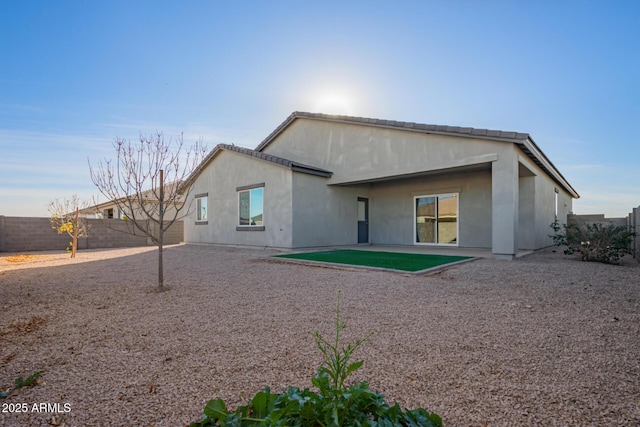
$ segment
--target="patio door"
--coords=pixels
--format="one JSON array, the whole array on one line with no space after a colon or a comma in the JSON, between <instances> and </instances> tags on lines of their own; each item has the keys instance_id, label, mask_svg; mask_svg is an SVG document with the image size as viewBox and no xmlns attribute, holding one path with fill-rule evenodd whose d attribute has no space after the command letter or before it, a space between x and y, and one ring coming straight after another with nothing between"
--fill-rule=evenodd
<instances>
[{"instance_id":1,"label":"patio door","mask_svg":"<svg viewBox=\"0 0 640 427\"><path fill-rule=\"evenodd\" d=\"M451 193L453 194L427 195L414 197L415 209L414 215L415 235L415 244L422 244L451 245L458 245L458 193Z\"/></svg>"},{"instance_id":2,"label":"patio door","mask_svg":"<svg viewBox=\"0 0 640 427\"><path fill-rule=\"evenodd\" d=\"M369 216L368 199L364 198L358 197L357 201L358 229L358 243L369 243Z\"/></svg>"}]
</instances>

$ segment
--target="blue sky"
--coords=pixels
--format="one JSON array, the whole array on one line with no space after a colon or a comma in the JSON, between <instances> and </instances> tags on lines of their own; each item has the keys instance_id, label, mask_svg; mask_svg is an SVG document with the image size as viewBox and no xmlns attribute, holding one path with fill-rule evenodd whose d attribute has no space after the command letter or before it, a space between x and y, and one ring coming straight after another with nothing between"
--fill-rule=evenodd
<instances>
[{"instance_id":1,"label":"blue sky","mask_svg":"<svg viewBox=\"0 0 640 427\"><path fill-rule=\"evenodd\" d=\"M200 136L210 149L221 142L254 148L293 111L322 112L435 124L528 132L582 197L574 202L574 212L624 216L640 203L640 150L637 135L640 118L640 1L541 1L316 1L35 1L0 2L0 216L46 216L49 201L77 194L84 198L99 194L90 179L87 162L114 157L112 142L117 137L130 139L159 130L172 137L184 132L185 143L191 144Z\"/></svg>"}]
</instances>

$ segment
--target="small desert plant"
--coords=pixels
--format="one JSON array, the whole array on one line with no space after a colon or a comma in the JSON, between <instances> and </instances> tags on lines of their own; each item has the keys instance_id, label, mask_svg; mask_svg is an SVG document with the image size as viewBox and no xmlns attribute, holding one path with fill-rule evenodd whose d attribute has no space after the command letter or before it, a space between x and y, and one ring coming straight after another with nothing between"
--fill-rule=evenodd
<instances>
[{"instance_id":1,"label":"small desert plant","mask_svg":"<svg viewBox=\"0 0 640 427\"><path fill-rule=\"evenodd\" d=\"M338 293L335 328L336 332L335 339L331 342L322 337L318 332L313 333L318 348L326 359L311 381L319 389L319 393L306 389L302 390L292 387L279 394L272 394L269 388L256 394L247 405L237 408L235 412L228 411L224 402L220 399L212 400L205 406L203 418L200 422L193 423L190 427L209 426L234 427L262 426L267 427L343 427L357 426L382 427L409 426L414 427L442 427L442 421L440 417L421 408L403 411L397 403L389 406L382 395L370 390L367 382L363 382L347 387L344 382L350 374L362 366L363 360L350 363L351 356L356 349L371 337L358 340L340 349L340 332L346 327L340 316L340 293Z\"/></svg>"},{"instance_id":2,"label":"small desert plant","mask_svg":"<svg viewBox=\"0 0 640 427\"><path fill-rule=\"evenodd\" d=\"M37 371L25 379L21 376L15 379L13 388L8 390L4 392L0 392L0 398L6 398L19 393L22 389L34 386L39 384L39 378L43 373L43 371Z\"/></svg>"},{"instance_id":3,"label":"small desert plant","mask_svg":"<svg viewBox=\"0 0 640 427\"><path fill-rule=\"evenodd\" d=\"M573 224L566 224L561 226L556 219L550 226L555 233L550 236L556 246L566 246L564 253L567 255L576 254L584 261L590 261L614 264L619 264L621 257L630 253L630 246L636 234L633 230L625 226L617 226L613 224L605 225L596 223L583 225Z\"/></svg>"},{"instance_id":4,"label":"small desert plant","mask_svg":"<svg viewBox=\"0 0 640 427\"><path fill-rule=\"evenodd\" d=\"M340 333L346 328L346 324L341 320L340 313L340 291L338 291L338 297L336 307L335 330L335 338L333 342L329 342L317 331L312 334L315 339L316 345L323 355L325 360L319 369L317 377L328 377L331 381L329 390L345 390L345 381L348 376L363 365L364 360L349 363L352 354L360 345L369 340L372 334L363 339L357 339L353 344L349 344L340 349ZM323 392L322 388L314 382L315 385Z\"/></svg>"}]
</instances>

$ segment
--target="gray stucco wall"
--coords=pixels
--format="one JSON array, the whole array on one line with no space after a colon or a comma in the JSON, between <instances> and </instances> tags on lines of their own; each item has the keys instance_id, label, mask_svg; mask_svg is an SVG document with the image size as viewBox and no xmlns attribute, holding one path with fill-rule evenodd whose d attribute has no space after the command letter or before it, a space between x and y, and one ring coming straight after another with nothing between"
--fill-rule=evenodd
<instances>
[{"instance_id":1,"label":"gray stucco wall","mask_svg":"<svg viewBox=\"0 0 640 427\"><path fill-rule=\"evenodd\" d=\"M572 204L573 198L560 185L555 182L538 166L522 153L519 149L514 147L520 163L534 176L532 185L530 176L520 176L520 204L519 245L519 249L538 249L553 245L552 239L548 236L553 233L549 225L555 220L555 195L557 189L558 199L558 221L562 224L566 224L567 216L572 210Z\"/></svg>"},{"instance_id":2,"label":"gray stucco wall","mask_svg":"<svg viewBox=\"0 0 640 427\"><path fill-rule=\"evenodd\" d=\"M294 174L293 207L293 247L343 245L357 244L357 198L362 197L369 199L369 229L370 243L385 245L414 245L414 196L459 192L459 247L491 248L491 175L489 169L480 170L390 181L350 186L328 186L322 178L301 174Z\"/></svg>"},{"instance_id":3,"label":"gray stucco wall","mask_svg":"<svg viewBox=\"0 0 640 427\"><path fill-rule=\"evenodd\" d=\"M486 153L495 153L511 144L507 143L470 138L464 138L358 125L304 119L297 120L265 148L264 152L329 170L335 174L329 181L330 184L410 174L465 165L491 162Z\"/></svg>"},{"instance_id":4,"label":"gray stucco wall","mask_svg":"<svg viewBox=\"0 0 640 427\"><path fill-rule=\"evenodd\" d=\"M222 151L197 178L190 195L191 200L198 194L208 193L208 220L206 224L197 224L194 211L185 221L185 241L189 243L210 243L270 247L291 247L292 241L292 170L230 151ZM253 185L264 183L264 231L238 231L238 187Z\"/></svg>"},{"instance_id":5,"label":"gray stucco wall","mask_svg":"<svg viewBox=\"0 0 640 427\"><path fill-rule=\"evenodd\" d=\"M371 185L371 210L370 229L371 243L377 244L414 245L414 196L450 193L459 193L458 228L458 247L475 248L491 248L491 171L487 168L482 170L444 174L394 181L375 183Z\"/></svg>"},{"instance_id":6,"label":"gray stucco wall","mask_svg":"<svg viewBox=\"0 0 640 427\"><path fill-rule=\"evenodd\" d=\"M525 169L524 174L521 171L519 179L518 226L518 233L517 240L519 249L531 250L536 248L536 235L535 218L536 194L535 192L537 176L527 174L531 172Z\"/></svg>"},{"instance_id":7,"label":"gray stucco wall","mask_svg":"<svg viewBox=\"0 0 640 427\"><path fill-rule=\"evenodd\" d=\"M328 179L300 173L293 173L293 247L333 246L338 245L352 245L357 243L357 197L369 198L369 184L345 187L331 186L326 185Z\"/></svg>"},{"instance_id":8,"label":"gray stucco wall","mask_svg":"<svg viewBox=\"0 0 640 427\"><path fill-rule=\"evenodd\" d=\"M385 183L371 182L370 215L370 242L380 244L413 244L413 196L423 192L432 194L464 187L459 209L460 219L459 246L489 248L492 244L490 237L492 230L492 200L491 175L486 170L503 152L512 157L513 149L509 143L398 130L312 120L299 120L292 124L262 151L330 170L335 174L328 182L340 189L362 181L393 177L397 178ZM486 169L482 175L467 175L465 179L470 180L483 177L478 183L458 179L450 169ZM356 219L357 195L352 195L348 205L354 210L349 215ZM346 233L356 233L357 224L354 218L351 224L342 225L350 229ZM445 174L437 178L432 174L439 171ZM429 178L424 177L425 172L430 172ZM354 234L351 243L357 241Z\"/></svg>"}]
</instances>

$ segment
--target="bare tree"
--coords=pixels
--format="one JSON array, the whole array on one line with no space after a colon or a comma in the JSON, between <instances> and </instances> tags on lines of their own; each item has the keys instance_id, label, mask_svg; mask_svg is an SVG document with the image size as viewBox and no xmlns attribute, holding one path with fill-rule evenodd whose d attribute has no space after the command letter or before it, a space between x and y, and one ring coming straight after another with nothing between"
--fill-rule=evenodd
<instances>
[{"instance_id":1,"label":"bare tree","mask_svg":"<svg viewBox=\"0 0 640 427\"><path fill-rule=\"evenodd\" d=\"M162 131L148 136L140 134L138 143L116 137L114 144L117 156L115 160L100 161L95 169L89 161L89 166L92 180L99 190L124 216L130 234L148 236L158 247L158 287L161 292L164 288L163 263L163 234L177 221L189 216L191 204L188 198L192 187L184 185L188 176L204 158L206 151L200 140L186 149L183 145L183 135L179 136L176 141L165 141Z\"/></svg>"},{"instance_id":2,"label":"bare tree","mask_svg":"<svg viewBox=\"0 0 640 427\"><path fill-rule=\"evenodd\" d=\"M70 247L71 258L76 258L78 237L88 237L89 225L85 217L80 217L79 211L88 207L89 203L80 199L77 195L73 195L70 199L65 199L61 201L57 199L51 202L48 206L48 210L51 215L50 220L51 226L60 234L66 233L73 239L70 243Z\"/></svg>"}]
</instances>

